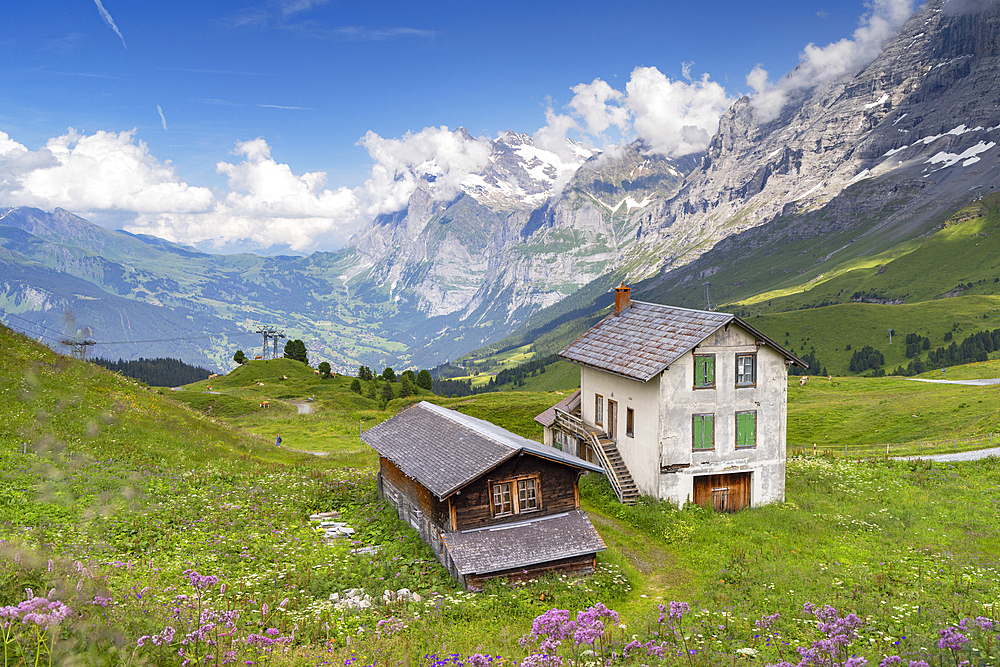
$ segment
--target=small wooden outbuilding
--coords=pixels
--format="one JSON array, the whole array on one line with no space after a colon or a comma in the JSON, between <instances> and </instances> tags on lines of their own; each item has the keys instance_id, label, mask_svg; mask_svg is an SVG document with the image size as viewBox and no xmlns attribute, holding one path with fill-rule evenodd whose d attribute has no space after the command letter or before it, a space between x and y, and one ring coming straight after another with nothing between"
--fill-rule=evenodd
<instances>
[{"instance_id":1,"label":"small wooden outbuilding","mask_svg":"<svg viewBox=\"0 0 1000 667\"><path fill-rule=\"evenodd\" d=\"M422 401L363 433L361 439L379 454L378 487L380 495L396 508L400 518L416 529L452 575L467 588L476 589L491 577L530 578L549 570L587 574L595 569L596 553L607 548L584 512L580 509L578 479L583 472L603 473L603 468L573 455L518 436L491 423Z\"/></svg>"}]
</instances>

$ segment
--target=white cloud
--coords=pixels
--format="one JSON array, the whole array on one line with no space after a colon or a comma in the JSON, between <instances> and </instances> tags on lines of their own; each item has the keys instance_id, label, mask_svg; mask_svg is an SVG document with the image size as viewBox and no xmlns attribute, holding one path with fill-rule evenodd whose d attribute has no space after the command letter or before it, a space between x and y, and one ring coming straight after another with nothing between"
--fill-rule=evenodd
<instances>
[{"instance_id":1,"label":"white cloud","mask_svg":"<svg viewBox=\"0 0 1000 667\"><path fill-rule=\"evenodd\" d=\"M102 18L108 25L119 37L123 45L123 47L127 49L123 35L115 23L109 12L105 8L100 0L94 0L95 3Z\"/></svg>"},{"instance_id":2,"label":"white cloud","mask_svg":"<svg viewBox=\"0 0 1000 667\"><path fill-rule=\"evenodd\" d=\"M160 117L162 126L164 131L167 131L167 126L164 114L160 105L157 104L156 107Z\"/></svg>"},{"instance_id":3,"label":"white cloud","mask_svg":"<svg viewBox=\"0 0 1000 667\"><path fill-rule=\"evenodd\" d=\"M286 0L283 4L282 9L282 13L286 16L310 9L315 6L326 4L330 0Z\"/></svg>"},{"instance_id":4,"label":"white cloud","mask_svg":"<svg viewBox=\"0 0 1000 667\"><path fill-rule=\"evenodd\" d=\"M115 134L101 131L87 137L70 128L66 134L49 140L43 150L29 151L0 131L0 196L7 205L26 205L49 209L63 207L81 214L98 211L127 211L140 213L204 211L210 207L213 197L210 189L190 186L180 180L173 165L159 161L150 154L144 141L134 141L135 130Z\"/></svg>"},{"instance_id":5,"label":"white cloud","mask_svg":"<svg viewBox=\"0 0 1000 667\"><path fill-rule=\"evenodd\" d=\"M732 102L721 85L709 80L708 74L704 74L701 79L687 82L670 80L654 67L635 68L626 86L628 106L633 116L633 125L636 135L647 143L653 152L671 156L681 156L706 149L712 137L717 130L719 118Z\"/></svg>"},{"instance_id":6,"label":"white cloud","mask_svg":"<svg viewBox=\"0 0 1000 667\"><path fill-rule=\"evenodd\" d=\"M357 195L349 188L325 189L326 173L318 172L295 175L287 164L279 163L272 158L270 146L262 139L237 143L234 154L244 158L237 162L218 162L216 171L226 177L229 191L222 200L216 199L212 208L204 213L182 214L169 213L139 217L127 229L132 232L153 234L170 240L187 243L210 242L220 249L230 244L248 242L263 248L275 245L286 245L295 251L309 251L320 245L341 245L354 230L358 214Z\"/></svg>"},{"instance_id":7,"label":"white cloud","mask_svg":"<svg viewBox=\"0 0 1000 667\"><path fill-rule=\"evenodd\" d=\"M686 81L671 80L654 67L637 67L632 73L623 93L600 79L573 87L574 97L568 105L569 114L559 114L550 108L546 112L547 124L534 135L537 144L562 154L566 153L566 138L569 133L578 133L582 138L604 143L605 150L611 144L636 138L644 140L653 152L669 156L680 156L706 149L718 125L719 118L732 102L721 85L711 81L707 73L699 80L690 80L691 63L682 63L682 73Z\"/></svg>"},{"instance_id":8,"label":"white cloud","mask_svg":"<svg viewBox=\"0 0 1000 667\"><path fill-rule=\"evenodd\" d=\"M747 84L753 89L752 104L762 121L767 122L776 118L793 93L809 89L860 69L876 58L886 43L891 39L914 10L914 0L873 0L869 6L869 11L861 19L861 24L850 39L846 38L822 47L809 43L802 52L800 65L776 83L769 82L768 72L759 65L747 76Z\"/></svg>"},{"instance_id":9,"label":"white cloud","mask_svg":"<svg viewBox=\"0 0 1000 667\"><path fill-rule=\"evenodd\" d=\"M135 131L83 135L74 130L48 141L45 147L33 152L0 131L0 206L33 206L49 210L60 206L85 217L124 220L124 228L135 233L145 233L181 243L211 243L221 249L229 245L284 246L300 251L342 246L359 227L379 214L404 209L421 179L430 176L429 191L437 200L448 200L459 194L461 181L488 163L491 142L443 127L408 134L400 139L385 139L370 131L361 141L375 162L369 179L360 188L327 188L325 172L295 174L290 166L273 159L270 146L262 138L235 144L236 160L217 162L216 171L227 179L227 187L221 193L182 182L170 161L162 162L151 155L146 144L135 138Z\"/></svg>"},{"instance_id":10,"label":"white cloud","mask_svg":"<svg viewBox=\"0 0 1000 667\"><path fill-rule=\"evenodd\" d=\"M444 126L439 128L427 128L417 133L408 133L401 139L385 139L370 130L360 141L375 161L370 177L363 186L362 193L366 213L370 216L401 210L417 187L419 177L426 176L433 177L428 189L436 200L450 200L460 192L461 181L488 163L491 151L490 140L472 137L462 130L451 131Z\"/></svg>"}]
</instances>

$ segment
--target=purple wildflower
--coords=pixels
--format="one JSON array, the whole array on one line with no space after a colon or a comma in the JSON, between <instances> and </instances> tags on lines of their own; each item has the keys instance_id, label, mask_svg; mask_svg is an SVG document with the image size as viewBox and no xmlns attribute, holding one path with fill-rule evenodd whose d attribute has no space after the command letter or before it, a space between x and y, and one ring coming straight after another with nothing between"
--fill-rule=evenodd
<instances>
[{"instance_id":1,"label":"purple wildflower","mask_svg":"<svg viewBox=\"0 0 1000 667\"><path fill-rule=\"evenodd\" d=\"M963 646L969 642L968 637L959 632L957 627L949 626L940 631L940 638L938 642L939 648L948 649L954 651L960 650Z\"/></svg>"}]
</instances>

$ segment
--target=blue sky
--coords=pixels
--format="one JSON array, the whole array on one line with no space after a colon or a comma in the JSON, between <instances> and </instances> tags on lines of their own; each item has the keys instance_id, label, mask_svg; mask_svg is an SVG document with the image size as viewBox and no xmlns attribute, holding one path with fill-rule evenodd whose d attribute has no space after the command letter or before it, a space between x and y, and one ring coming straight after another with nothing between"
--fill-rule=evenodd
<instances>
[{"instance_id":1,"label":"blue sky","mask_svg":"<svg viewBox=\"0 0 1000 667\"><path fill-rule=\"evenodd\" d=\"M372 174L374 144L432 128L467 128L474 137L493 137L507 129L534 134L555 116L577 124L568 134L595 144L643 136L636 105L628 108L625 89L641 67L651 85L684 84L692 100L713 95L703 114L713 114L751 87L746 78L758 66L771 74L767 87L798 65L807 44L822 46L851 38L875 16L889 15L892 29L913 6L904 0L880 0L872 7L855 0L830 3L664 2L347 3L336 0L271 0L263 2L124 2L120 0L3 2L0 87L0 205L62 206L109 227L140 228L185 242L206 242L211 230L238 219L224 240L268 247L276 238L255 231L282 200L284 228L303 228L292 245L298 251L336 247L373 214L377 188L361 193ZM598 123L579 106L569 109L577 85L591 86L597 78L605 82L589 111L609 115ZM670 140L668 122L659 136L664 154L690 148ZM690 120L710 133L711 119ZM664 114L648 116L646 128ZM658 104L652 92L642 103ZM369 131L378 136L358 145ZM439 145L430 133L424 145Z\"/></svg>"}]
</instances>

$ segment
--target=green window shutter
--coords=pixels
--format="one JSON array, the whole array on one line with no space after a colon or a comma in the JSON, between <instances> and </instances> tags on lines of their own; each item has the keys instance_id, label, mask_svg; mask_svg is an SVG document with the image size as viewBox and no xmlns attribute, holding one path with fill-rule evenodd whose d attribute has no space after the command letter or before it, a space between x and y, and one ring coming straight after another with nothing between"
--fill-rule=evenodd
<instances>
[{"instance_id":1,"label":"green window shutter","mask_svg":"<svg viewBox=\"0 0 1000 667\"><path fill-rule=\"evenodd\" d=\"M695 387L702 387L711 386L715 384L714 364L715 359L714 355L695 356Z\"/></svg>"},{"instance_id":2,"label":"green window shutter","mask_svg":"<svg viewBox=\"0 0 1000 667\"><path fill-rule=\"evenodd\" d=\"M693 418L693 449L714 449L714 415L695 415Z\"/></svg>"},{"instance_id":3,"label":"green window shutter","mask_svg":"<svg viewBox=\"0 0 1000 667\"><path fill-rule=\"evenodd\" d=\"M756 413L750 412L746 413L737 413L737 447L754 447L756 444L755 440L756 430Z\"/></svg>"}]
</instances>

